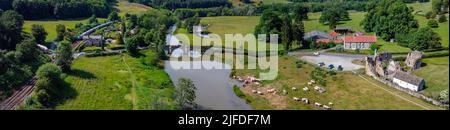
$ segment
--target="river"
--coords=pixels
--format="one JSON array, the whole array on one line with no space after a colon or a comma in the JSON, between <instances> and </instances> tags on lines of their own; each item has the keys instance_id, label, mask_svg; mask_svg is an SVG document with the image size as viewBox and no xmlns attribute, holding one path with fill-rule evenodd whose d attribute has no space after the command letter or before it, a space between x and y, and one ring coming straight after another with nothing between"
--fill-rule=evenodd
<instances>
[{"instance_id":1,"label":"river","mask_svg":"<svg viewBox=\"0 0 450 130\"><path fill-rule=\"evenodd\" d=\"M173 69L171 66L173 65L187 63L182 61L166 61L165 66L165 71L169 74L172 81L176 84L179 78L186 78L191 79L194 83L197 89L196 94L196 102L201 110L248 110L252 108L242 99L236 96L232 89L233 85L241 84L236 81L229 78L231 72L230 67L226 65L228 69L216 69L212 70L204 69ZM224 63L207 61L202 61L208 64L217 64L222 65ZM194 61L193 64L199 64L201 61Z\"/></svg>"},{"instance_id":2,"label":"river","mask_svg":"<svg viewBox=\"0 0 450 130\"><path fill-rule=\"evenodd\" d=\"M216 69L212 70L204 69L174 69L171 65L176 65L188 63L181 61L165 61L165 70L169 75L172 81L176 85L179 78L187 78L192 80L197 88L196 93L196 97L195 101L198 105L200 110L248 110L252 109L244 100L236 96L234 92L232 87L235 85L239 85L240 83L230 78L231 68L230 66L219 62L207 61L193 61L194 64L198 64L202 62L208 64L225 66L226 69ZM176 24L169 29L166 41L168 45L172 45L179 41L177 38L172 35L176 28Z\"/></svg>"}]
</instances>

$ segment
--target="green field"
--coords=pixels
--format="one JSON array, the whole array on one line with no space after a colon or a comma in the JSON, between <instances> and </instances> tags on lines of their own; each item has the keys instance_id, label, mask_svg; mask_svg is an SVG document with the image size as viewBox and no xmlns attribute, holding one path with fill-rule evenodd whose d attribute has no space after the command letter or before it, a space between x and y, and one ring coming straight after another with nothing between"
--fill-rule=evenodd
<instances>
[{"instance_id":1,"label":"green field","mask_svg":"<svg viewBox=\"0 0 450 130\"><path fill-rule=\"evenodd\" d=\"M440 23L438 28L432 28L432 30L439 34L442 40L441 42L444 47L449 47L449 22L447 21L448 22ZM420 27L426 27L427 25L428 19L427 19L424 17L419 15L415 15L415 18L418 20Z\"/></svg>"},{"instance_id":2,"label":"green field","mask_svg":"<svg viewBox=\"0 0 450 130\"><path fill-rule=\"evenodd\" d=\"M116 8L119 12L120 17L121 16L124 16L126 13L131 14L141 14L145 12L150 9L152 8L145 5L134 3L129 3L128 1L124 0L119 0L119 2L117 4Z\"/></svg>"},{"instance_id":3,"label":"green field","mask_svg":"<svg viewBox=\"0 0 450 130\"><path fill-rule=\"evenodd\" d=\"M330 32L332 31L329 27L328 25L324 25L318 22L321 15L320 11L319 13L309 13L308 16L309 19L304 21L305 29L306 32L311 32L309 31L317 30L326 32ZM364 16L366 13L365 12L361 12L349 11L350 19L352 20L346 21L342 21L337 25L340 26L350 26L355 31L361 32L365 32L361 26L360 27L360 23L364 17Z\"/></svg>"},{"instance_id":4,"label":"green field","mask_svg":"<svg viewBox=\"0 0 450 130\"><path fill-rule=\"evenodd\" d=\"M426 88L422 91L425 95L434 97L438 96L441 91L444 90L449 89L449 57L447 56L448 57L428 58L421 60L427 65L424 67L419 69L414 72L417 76L424 78L426 82L425 84Z\"/></svg>"},{"instance_id":5,"label":"green field","mask_svg":"<svg viewBox=\"0 0 450 130\"><path fill-rule=\"evenodd\" d=\"M303 64L301 68L297 68L295 62L297 58L293 57L284 56L279 58L279 67L278 77L276 80L263 82L263 87L258 87L254 86L243 88L242 90L246 95L253 98L251 102L263 103L266 102L272 107L278 109L298 109L302 110L319 109L311 104L307 105L300 102L293 101L292 97L307 98L311 100L313 105L315 101L322 104L326 104L331 101L334 105L333 109L341 110L342 109L348 110L349 109L353 110L392 109L396 110L401 109L439 109L419 99L412 97L405 93L396 90L365 76L362 76L368 80L366 80L351 73L338 73L337 78L335 81L331 78L327 78L328 82L326 88L327 92L321 94L312 90L306 92L301 89L308 86L310 90L314 88L306 83L310 80L309 75L314 67L308 64ZM282 95L283 98L273 99L274 96L261 96L250 92L253 88L264 92L269 87L274 88L278 91L277 95ZM236 73L241 76L250 75L255 75L260 71L254 70L240 70ZM251 104L253 107L264 106L264 104ZM288 94L284 95L280 94L282 90L286 90ZM295 87L299 90L294 91L290 88ZM421 106L414 104L408 101L415 102ZM394 96L391 92L402 97ZM271 94L264 94L267 95L273 95Z\"/></svg>"},{"instance_id":6,"label":"green field","mask_svg":"<svg viewBox=\"0 0 450 130\"><path fill-rule=\"evenodd\" d=\"M417 2L418 3L414 3L408 4L408 6L413 8L414 11L412 12L415 14L424 15L428 12L431 11L432 7L431 2L425 2L421 3Z\"/></svg>"},{"instance_id":7,"label":"green field","mask_svg":"<svg viewBox=\"0 0 450 130\"><path fill-rule=\"evenodd\" d=\"M223 44L224 42L225 44L225 34L243 34L241 35L253 34L255 26L259 23L259 21L260 17L256 16L222 16L218 17L205 17L201 19L201 23L207 25L208 25L207 32L209 32L212 37L212 33L218 35L221 39ZM184 39L180 37L179 36L179 40L183 42L182 43L186 44L190 41L191 45L199 46L202 44L198 42L193 42L192 38L198 36L193 36L193 34L189 34L186 29L182 28L178 28L175 33L176 34L183 34L187 35L189 39ZM226 47L230 47L232 46L228 46Z\"/></svg>"},{"instance_id":8,"label":"green field","mask_svg":"<svg viewBox=\"0 0 450 130\"><path fill-rule=\"evenodd\" d=\"M57 24L61 24L66 26L66 28L75 28L75 25L78 23L82 23L84 24L88 22L88 20L86 19L77 19L75 20L41 20L25 21L24 27L24 31L27 32L31 32L31 27L34 23L35 24L43 25L48 34L46 41L50 42L51 41L56 38L57 33L56 32L56 26Z\"/></svg>"},{"instance_id":9,"label":"green field","mask_svg":"<svg viewBox=\"0 0 450 130\"><path fill-rule=\"evenodd\" d=\"M76 60L72 66L73 72L69 73L67 78L64 80L74 89L77 96L72 99L68 99L65 103L56 107L56 109L83 110L128 110L151 109L174 109L172 104L173 86L167 74L160 68L143 64L142 61L148 61L152 57L153 53L146 50L141 58L135 58L125 54L113 56L99 57L92 58L82 57ZM166 104L155 106L155 103Z\"/></svg>"}]
</instances>

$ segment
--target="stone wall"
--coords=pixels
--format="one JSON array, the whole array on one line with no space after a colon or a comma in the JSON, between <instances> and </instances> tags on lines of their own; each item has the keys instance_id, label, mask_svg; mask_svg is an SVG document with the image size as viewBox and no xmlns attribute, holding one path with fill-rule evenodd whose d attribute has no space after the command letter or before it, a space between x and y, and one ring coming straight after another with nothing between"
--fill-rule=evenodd
<instances>
[{"instance_id":1,"label":"stone wall","mask_svg":"<svg viewBox=\"0 0 450 130\"><path fill-rule=\"evenodd\" d=\"M412 96L426 101L438 106L443 107L449 107L449 104L444 104L444 103L434 99L426 96L421 93L417 92L407 89L403 88L396 84L391 81L383 79L376 77L373 78L383 83L396 89L404 92Z\"/></svg>"}]
</instances>

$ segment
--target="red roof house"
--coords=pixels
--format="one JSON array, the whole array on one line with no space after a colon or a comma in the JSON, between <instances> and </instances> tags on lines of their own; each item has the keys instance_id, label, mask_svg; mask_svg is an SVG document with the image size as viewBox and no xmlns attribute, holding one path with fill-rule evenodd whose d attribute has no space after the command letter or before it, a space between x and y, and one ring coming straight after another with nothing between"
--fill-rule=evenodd
<instances>
[{"instance_id":1,"label":"red roof house","mask_svg":"<svg viewBox=\"0 0 450 130\"><path fill-rule=\"evenodd\" d=\"M357 50L357 49L361 50L365 50L369 49L371 44L373 44L377 42L377 37L375 36L346 36L344 39L344 49Z\"/></svg>"}]
</instances>

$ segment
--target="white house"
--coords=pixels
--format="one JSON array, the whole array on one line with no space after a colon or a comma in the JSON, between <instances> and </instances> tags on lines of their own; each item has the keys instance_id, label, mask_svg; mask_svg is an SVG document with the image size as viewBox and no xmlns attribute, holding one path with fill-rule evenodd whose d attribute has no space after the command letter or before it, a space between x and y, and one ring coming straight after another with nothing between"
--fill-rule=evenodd
<instances>
[{"instance_id":1,"label":"white house","mask_svg":"<svg viewBox=\"0 0 450 130\"><path fill-rule=\"evenodd\" d=\"M402 71L397 71L393 77L393 82L401 87L414 91L420 91L423 89L425 82L422 78L416 76Z\"/></svg>"}]
</instances>

